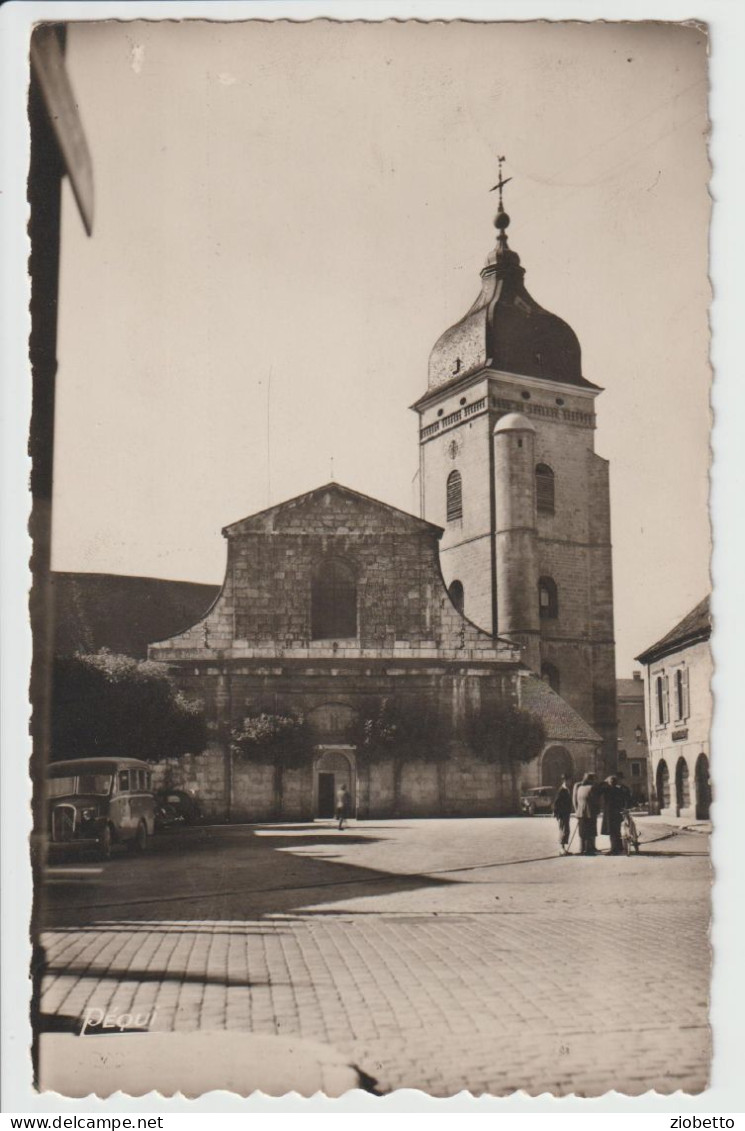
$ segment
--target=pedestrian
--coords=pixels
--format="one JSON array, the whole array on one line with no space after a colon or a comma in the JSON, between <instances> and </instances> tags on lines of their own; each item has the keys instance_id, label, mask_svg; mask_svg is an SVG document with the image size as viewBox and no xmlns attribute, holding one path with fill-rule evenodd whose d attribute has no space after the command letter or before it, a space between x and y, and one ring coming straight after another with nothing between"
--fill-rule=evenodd
<instances>
[{"instance_id":1,"label":"pedestrian","mask_svg":"<svg viewBox=\"0 0 745 1131\"><path fill-rule=\"evenodd\" d=\"M626 785L623 772L618 771L616 775L618 787L624 792L625 798L625 803L624 807L628 809L632 808L634 804L634 797L630 788Z\"/></svg>"},{"instance_id":2,"label":"pedestrian","mask_svg":"<svg viewBox=\"0 0 745 1131\"><path fill-rule=\"evenodd\" d=\"M338 829L343 831L346 819L348 820L351 810L351 797L348 789L345 783L342 783L336 794L336 818L338 821Z\"/></svg>"},{"instance_id":3,"label":"pedestrian","mask_svg":"<svg viewBox=\"0 0 745 1131\"><path fill-rule=\"evenodd\" d=\"M570 838L570 816L573 810L572 798L570 792L568 779L564 777L561 782L553 804L553 815L557 821L559 830L559 840L560 850L563 855L568 854L568 846Z\"/></svg>"},{"instance_id":4,"label":"pedestrian","mask_svg":"<svg viewBox=\"0 0 745 1131\"><path fill-rule=\"evenodd\" d=\"M602 801L603 815L601 829L601 833L610 837L610 855L619 855L623 853L623 844L621 834L621 828L624 810L628 808L628 792L625 786L619 785L616 775L610 775L605 781L602 792Z\"/></svg>"},{"instance_id":5,"label":"pedestrian","mask_svg":"<svg viewBox=\"0 0 745 1131\"><path fill-rule=\"evenodd\" d=\"M593 771L584 774L582 780L575 785L573 799L575 812L578 822L578 829L580 840L580 855L596 855L597 818L599 810L599 792Z\"/></svg>"}]
</instances>

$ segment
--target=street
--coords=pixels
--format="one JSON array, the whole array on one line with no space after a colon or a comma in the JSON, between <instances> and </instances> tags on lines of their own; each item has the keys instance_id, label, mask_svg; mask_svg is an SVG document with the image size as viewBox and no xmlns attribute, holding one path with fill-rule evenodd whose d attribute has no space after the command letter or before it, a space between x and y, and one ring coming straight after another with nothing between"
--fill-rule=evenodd
<instances>
[{"instance_id":1,"label":"street","mask_svg":"<svg viewBox=\"0 0 745 1131\"><path fill-rule=\"evenodd\" d=\"M44 1012L81 1017L87 1008L150 1016L151 1030L238 1030L306 1038L334 1046L377 1081L380 1089L417 1088L440 1097L458 1092L583 1094L699 1091L706 1085L710 1050L707 1008L710 957L708 939L710 866L706 830L672 828L656 818L641 818L642 852L638 857L560 858L553 819L369 821L340 832L331 824L196 827L162 835L146 857L121 856L106 863L96 884L49 888L42 922L48 962L41 1003Z\"/></svg>"}]
</instances>

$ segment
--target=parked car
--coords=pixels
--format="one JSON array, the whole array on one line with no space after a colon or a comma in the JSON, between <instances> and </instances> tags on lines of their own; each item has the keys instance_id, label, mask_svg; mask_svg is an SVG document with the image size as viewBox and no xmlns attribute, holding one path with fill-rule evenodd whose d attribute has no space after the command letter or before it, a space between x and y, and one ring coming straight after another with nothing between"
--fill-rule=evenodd
<instances>
[{"instance_id":1,"label":"parked car","mask_svg":"<svg viewBox=\"0 0 745 1131\"><path fill-rule=\"evenodd\" d=\"M146 762L131 758L104 757L62 761L50 764L47 773L48 828L50 849L95 846L103 858L109 858L114 844L129 844L135 851L144 852L155 829L155 806L150 769Z\"/></svg>"},{"instance_id":2,"label":"parked car","mask_svg":"<svg viewBox=\"0 0 745 1131\"><path fill-rule=\"evenodd\" d=\"M557 787L547 786L543 786L525 790L520 797L520 804L521 810L525 815L533 816L537 813L552 813L554 799L557 791Z\"/></svg>"},{"instance_id":3,"label":"parked car","mask_svg":"<svg viewBox=\"0 0 745 1131\"><path fill-rule=\"evenodd\" d=\"M192 825L198 823L202 818L201 806L197 794L192 790L178 788L164 789L157 790L156 796L156 827L165 828L181 825Z\"/></svg>"}]
</instances>

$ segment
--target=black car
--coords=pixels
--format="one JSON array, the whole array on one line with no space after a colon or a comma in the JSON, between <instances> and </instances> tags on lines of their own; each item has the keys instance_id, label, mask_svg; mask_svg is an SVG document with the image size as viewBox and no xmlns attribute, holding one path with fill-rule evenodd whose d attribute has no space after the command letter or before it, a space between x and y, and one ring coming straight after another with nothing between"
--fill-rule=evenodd
<instances>
[{"instance_id":1,"label":"black car","mask_svg":"<svg viewBox=\"0 0 745 1131\"><path fill-rule=\"evenodd\" d=\"M199 823L202 819L202 809L195 791L178 788L170 788L157 791L156 796L156 824L158 828L167 828L180 825L193 825Z\"/></svg>"}]
</instances>

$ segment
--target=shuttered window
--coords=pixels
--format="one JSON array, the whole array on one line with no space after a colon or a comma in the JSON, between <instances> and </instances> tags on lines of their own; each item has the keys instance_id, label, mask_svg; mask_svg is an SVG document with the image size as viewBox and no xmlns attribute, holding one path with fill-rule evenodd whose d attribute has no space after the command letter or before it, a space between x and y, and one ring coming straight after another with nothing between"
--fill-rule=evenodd
<instances>
[{"instance_id":1,"label":"shuttered window","mask_svg":"<svg viewBox=\"0 0 745 1131\"><path fill-rule=\"evenodd\" d=\"M683 720L688 718L689 714L689 683L688 681L689 673L687 668L678 668L675 674L675 696L676 720Z\"/></svg>"},{"instance_id":2,"label":"shuttered window","mask_svg":"<svg viewBox=\"0 0 745 1131\"><path fill-rule=\"evenodd\" d=\"M656 679L655 684L657 719L657 726L664 726L668 721L668 696L669 692L668 683L668 677L665 675L659 675Z\"/></svg>"},{"instance_id":3,"label":"shuttered window","mask_svg":"<svg viewBox=\"0 0 745 1131\"><path fill-rule=\"evenodd\" d=\"M553 514L555 510L555 478L552 470L548 465L540 463L536 467L535 475L536 487L536 499L537 509L539 513Z\"/></svg>"},{"instance_id":4,"label":"shuttered window","mask_svg":"<svg viewBox=\"0 0 745 1131\"><path fill-rule=\"evenodd\" d=\"M462 480L460 474L456 469L449 474L447 479L446 490L446 510L448 522L461 518L463 513L462 492Z\"/></svg>"}]
</instances>

